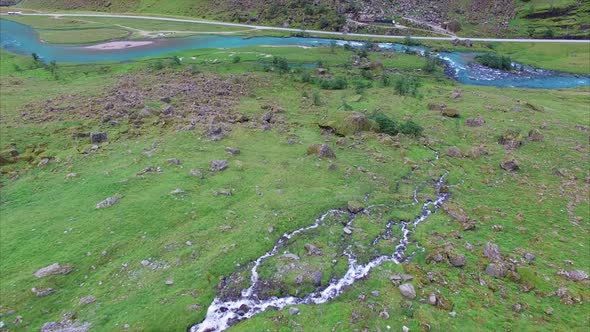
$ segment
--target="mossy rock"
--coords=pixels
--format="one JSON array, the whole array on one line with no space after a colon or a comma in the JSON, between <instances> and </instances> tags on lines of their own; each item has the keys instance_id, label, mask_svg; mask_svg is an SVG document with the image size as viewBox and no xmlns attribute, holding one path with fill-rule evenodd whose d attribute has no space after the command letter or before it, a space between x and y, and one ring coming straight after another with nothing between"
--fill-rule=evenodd
<instances>
[{"instance_id":1,"label":"mossy rock","mask_svg":"<svg viewBox=\"0 0 590 332\"><path fill-rule=\"evenodd\" d=\"M379 128L376 122L368 118L365 114L358 112L340 112L333 115L329 121L320 124L320 127L326 128L327 127L332 128L335 133L340 136L350 136L365 131L375 131Z\"/></svg>"},{"instance_id":2,"label":"mossy rock","mask_svg":"<svg viewBox=\"0 0 590 332\"><path fill-rule=\"evenodd\" d=\"M452 118L458 118L460 115L460 111L454 108L445 108L441 111L441 115Z\"/></svg>"}]
</instances>

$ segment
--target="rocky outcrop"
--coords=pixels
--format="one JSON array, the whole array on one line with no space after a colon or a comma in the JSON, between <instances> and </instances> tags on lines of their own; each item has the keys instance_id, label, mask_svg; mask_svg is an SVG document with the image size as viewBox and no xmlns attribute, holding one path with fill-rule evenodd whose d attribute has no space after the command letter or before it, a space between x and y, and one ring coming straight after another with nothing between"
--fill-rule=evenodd
<instances>
[{"instance_id":1,"label":"rocky outcrop","mask_svg":"<svg viewBox=\"0 0 590 332\"><path fill-rule=\"evenodd\" d=\"M51 275L64 274L68 274L72 271L72 267L69 265L62 265L58 263L55 263L40 269L35 272L34 275L35 277L40 278L46 277Z\"/></svg>"}]
</instances>

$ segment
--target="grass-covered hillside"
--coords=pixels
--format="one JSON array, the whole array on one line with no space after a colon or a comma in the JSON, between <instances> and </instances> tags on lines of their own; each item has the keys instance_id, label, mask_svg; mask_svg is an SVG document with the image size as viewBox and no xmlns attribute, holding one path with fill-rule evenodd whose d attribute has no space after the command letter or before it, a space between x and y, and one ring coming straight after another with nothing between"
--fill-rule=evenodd
<instances>
[{"instance_id":1,"label":"grass-covered hillside","mask_svg":"<svg viewBox=\"0 0 590 332\"><path fill-rule=\"evenodd\" d=\"M203 320L214 297L233 298L249 278L250 263L272 248L281 235L310 224L329 209L357 209L377 205L343 230L347 220L329 219L318 228L285 242L278 255L260 266L260 294L267 296L306 295L345 273L344 249L357 253L360 261L393 251L401 236L399 222L416 218L423 203L436 198L435 181L448 172L440 191L451 195L441 208L415 229L408 245L409 260L402 264L384 263L329 303L267 311L232 326L231 331L387 331L496 330L529 331L585 331L589 323L590 201L589 88L546 90L462 86L446 77L439 67L419 56L330 47L260 47L200 50L118 64L43 64L30 57L0 52L0 331L40 330L42 326L99 331L181 331ZM149 11L184 15L196 3L164 2L134 2L123 8L113 1L112 11ZM495 49L541 64L559 66L548 47L496 45ZM583 60L589 53L570 49L558 58L573 71L588 74ZM401 277L415 289L415 297L402 295L399 286ZM523 47L537 50L533 57ZM387 221L394 224L387 233Z\"/></svg>"},{"instance_id":2,"label":"grass-covered hillside","mask_svg":"<svg viewBox=\"0 0 590 332\"><path fill-rule=\"evenodd\" d=\"M100 0L76 0L72 1L56 0L21 0L17 6L38 10L65 10L142 13L194 17L246 23L252 23L312 29L321 29L341 31L355 31L393 34L440 33L440 28L446 29L448 33L455 33L460 36L474 37L493 36L511 36L541 38L588 38L590 6L586 1L562 0L556 1L540 0L464 1L421 1L355 0L321 1L308 2L295 0L267 1L250 1L228 0L223 1L193 0L167 1L143 0L114 1ZM400 23L406 28L394 27L390 24L382 23L392 19Z\"/></svg>"}]
</instances>

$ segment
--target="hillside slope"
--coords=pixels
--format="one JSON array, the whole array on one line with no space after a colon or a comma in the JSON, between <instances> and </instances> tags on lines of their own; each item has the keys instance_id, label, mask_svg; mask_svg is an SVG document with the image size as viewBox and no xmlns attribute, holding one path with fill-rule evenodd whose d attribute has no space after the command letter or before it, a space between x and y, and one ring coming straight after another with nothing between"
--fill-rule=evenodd
<instances>
[{"instance_id":1,"label":"hillside slope","mask_svg":"<svg viewBox=\"0 0 590 332\"><path fill-rule=\"evenodd\" d=\"M590 3L576 0L549 1L545 0L501 0L492 2L483 0L460 1L456 0L446 0L434 2L425 0L412 1L408 0L317 0L312 3L299 0L281 0L270 3L258 0L224 0L220 1L198 0L182 0L171 2L151 0L130 0L120 1L98 0L22 0L18 6L40 10L83 10L117 12L132 12L210 18L227 21L258 23L306 28L316 28L340 31L376 31L377 27L365 24L394 19L404 25L429 29L441 27L459 35L470 36L516 36L542 38L588 38L590 25Z\"/></svg>"}]
</instances>

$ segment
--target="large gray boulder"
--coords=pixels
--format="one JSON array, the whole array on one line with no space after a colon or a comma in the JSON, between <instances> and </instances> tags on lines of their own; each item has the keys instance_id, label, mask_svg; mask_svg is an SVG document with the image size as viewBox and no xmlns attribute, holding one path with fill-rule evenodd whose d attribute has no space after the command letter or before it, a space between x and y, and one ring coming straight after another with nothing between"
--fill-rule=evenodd
<instances>
[{"instance_id":1,"label":"large gray boulder","mask_svg":"<svg viewBox=\"0 0 590 332\"><path fill-rule=\"evenodd\" d=\"M508 273L508 269L505 266L505 265L499 262L494 262L496 263L489 263L484 272L488 275L495 278L501 278L505 277Z\"/></svg>"},{"instance_id":2,"label":"large gray boulder","mask_svg":"<svg viewBox=\"0 0 590 332\"><path fill-rule=\"evenodd\" d=\"M399 286L399 289L402 295L407 298L412 299L416 298L417 295L415 290L412 284L408 283L404 283Z\"/></svg>"},{"instance_id":3,"label":"large gray boulder","mask_svg":"<svg viewBox=\"0 0 590 332\"><path fill-rule=\"evenodd\" d=\"M229 166L228 162L225 160L212 160L210 163L210 170L214 172L222 171L228 168Z\"/></svg>"},{"instance_id":4,"label":"large gray boulder","mask_svg":"<svg viewBox=\"0 0 590 332\"><path fill-rule=\"evenodd\" d=\"M497 261L501 260L501 253L499 248L497 245L490 242L487 242L486 246L484 247L483 254L487 257L493 261Z\"/></svg>"},{"instance_id":5,"label":"large gray boulder","mask_svg":"<svg viewBox=\"0 0 590 332\"><path fill-rule=\"evenodd\" d=\"M34 274L37 278L41 278L46 277L51 275L62 274L67 274L71 272L72 271L72 267L68 265L63 265L63 266L58 263L55 263L40 269L35 272Z\"/></svg>"}]
</instances>

